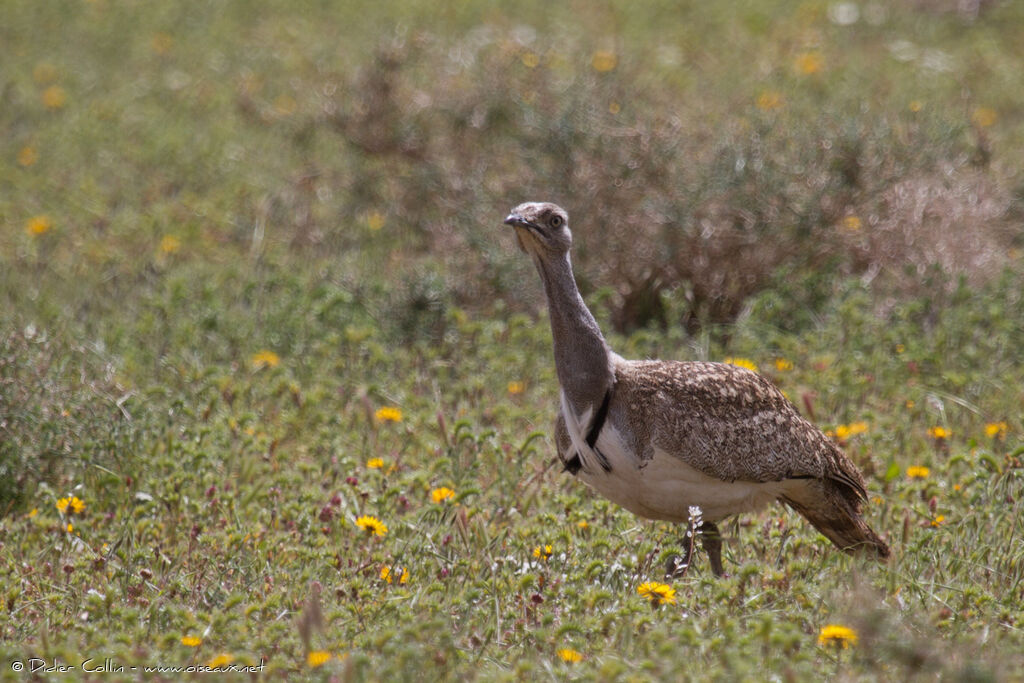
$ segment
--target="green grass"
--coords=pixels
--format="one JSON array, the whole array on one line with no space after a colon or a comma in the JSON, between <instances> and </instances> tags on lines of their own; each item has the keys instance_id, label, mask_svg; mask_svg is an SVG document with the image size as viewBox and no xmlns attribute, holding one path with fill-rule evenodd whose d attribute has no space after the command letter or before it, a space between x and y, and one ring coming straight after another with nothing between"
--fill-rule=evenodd
<instances>
[{"instance_id":1,"label":"green grass","mask_svg":"<svg viewBox=\"0 0 1024 683\"><path fill-rule=\"evenodd\" d=\"M1024 134L1019 3L997 3L974 21L895 2L880 23L832 24L826 3L727 3L642 9L612 2L583 18L550 3L358 6L341 3L187 3L155 7L105 0L62 6L16 1L4 8L0 163L0 667L27 660L130 667L265 663L263 674L368 680L580 678L606 680L1010 679L1024 668L1024 544L1021 540L1024 388L1020 176ZM519 200L552 197L574 215L578 272L586 295L615 349L628 358L751 359L824 429L866 422L844 445L869 480L869 522L893 544L893 561L880 566L838 554L799 517L780 506L724 524L727 578L713 578L704 557L674 586L677 603L653 609L637 592L677 549L682 529L640 520L592 494L555 464L551 431L558 393L539 281L500 220ZM847 651L817 644L825 624L851 626L860 639ZM917 187L943 197L919 215L900 201ZM819 74L799 74L793 60L812 51L824 61ZM699 255L721 265L725 285L690 267ZM615 52L617 68L601 74L590 66L595 50ZM354 523L363 514L381 519L388 534L370 537ZM896 60L890 47L901 38L919 47L912 61ZM405 584L381 579L383 567L408 570ZM766 90L781 95L781 108L755 105ZM306 655L319 650L332 658L312 672ZM46 215L50 229L30 235L29 220ZM81 499L82 512L60 512L59 500ZM379 419L381 407L399 408L399 422ZM449 502L431 500L439 486L456 492ZM558 656L563 647L583 654L575 664Z\"/></svg>"}]
</instances>

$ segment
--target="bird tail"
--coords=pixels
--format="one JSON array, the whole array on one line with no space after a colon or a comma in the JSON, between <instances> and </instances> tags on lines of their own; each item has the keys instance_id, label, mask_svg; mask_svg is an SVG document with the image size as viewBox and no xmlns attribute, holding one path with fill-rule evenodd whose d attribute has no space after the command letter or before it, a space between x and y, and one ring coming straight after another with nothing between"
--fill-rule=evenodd
<instances>
[{"instance_id":1,"label":"bird tail","mask_svg":"<svg viewBox=\"0 0 1024 683\"><path fill-rule=\"evenodd\" d=\"M870 528L861 515L861 499L855 490L840 481L813 479L790 480L792 484L780 499L803 516L838 548L847 552L867 552L875 555L880 559L886 559L890 553L889 545Z\"/></svg>"}]
</instances>

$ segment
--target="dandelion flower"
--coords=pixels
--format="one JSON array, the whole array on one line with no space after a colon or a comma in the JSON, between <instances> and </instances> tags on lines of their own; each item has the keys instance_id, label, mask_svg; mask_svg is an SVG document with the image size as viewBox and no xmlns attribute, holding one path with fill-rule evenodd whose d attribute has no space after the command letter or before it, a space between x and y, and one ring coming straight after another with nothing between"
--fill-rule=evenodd
<instances>
[{"instance_id":1,"label":"dandelion flower","mask_svg":"<svg viewBox=\"0 0 1024 683\"><path fill-rule=\"evenodd\" d=\"M34 148L30 146L24 146L19 152L17 156L17 161L20 166L25 167L30 167L36 163L38 157Z\"/></svg>"},{"instance_id":2,"label":"dandelion flower","mask_svg":"<svg viewBox=\"0 0 1024 683\"><path fill-rule=\"evenodd\" d=\"M577 663L583 659L583 654L571 648L562 648L557 651L557 655L564 661L570 663Z\"/></svg>"},{"instance_id":3,"label":"dandelion flower","mask_svg":"<svg viewBox=\"0 0 1024 683\"><path fill-rule=\"evenodd\" d=\"M939 440L945 439L949 438L952 434L951 430L949 430L941 426L933 426L928 431L929 436Z\"/></svg>"},{"instance_id":4,"label":"dandelion flower","mask_svg":"<svg viewBox=\"0 0 1024 683\"><path fill-rule=\"evenodd\" d=\"M909 103L908 108L912 113L916 113L920 112L923 108L923 103L919 100L913 100Z\"/></svg>"},{"instance_id":5,"label":"dandelion flower","mask_svg":"<svg viewBox=\"0 0 1024 683\"><path fill-rule=\"evenodd\" d=\"M617 57L614 52L606 50L601 50L593 53L591 63L592 68L596 71L602 73L609 72L615 69L617 65Z\"/></svg>"},{"instance_id":6,"label":"dandelion flower","mask_svg":"<svg viewBox=\"0 0 1024 683\"><path fill-rule=\"evenodd\" d=\"M653 582L646 582L639 585L637 590L639 595L646 599L655 607L659 606L664 603L669 604L676 604L675 591L670 585Z\"/></svg>"},{"instance_id":7,"label":"dandelion flower","mask_svg":"<svg viewBox=\"0 0 1024 683\"><path fill-rule=\"evenodd\" d=\"M582 530L585 530L589 528L589 522L586 520L581 520L577 523L577 527Z\"/></svg>"},{"instance_id":8,"label":"dandelion flower","mask_svg":"<svg viewBox=\"0 0 1024 683\"><path fill-rule=\"evenodd\" d=\"M819 645L826 646L833 646L846 649L852 645L856 645L858 641L858 634L851 628L840 625L830 624L821 628L818 638Z\"/></svg>"},{"instance_id":9,"label":"dandelion flower","mask_svg":"<svg viewBox=\"0 0 1024 683\"><path fill-rule=\"evenodd\" d=\"M525 389L525 383L521 381L510 381L507 386L507 390L509 394L514 395L522 394Z\"/></svg>"},{"instance_id":10,"label":"dandelion flower","mask_svg":"<svg viewBox=\"0 0 1024 683\"><path fill-rule=\"evenodd\" d=\"M269 350L261 350L251 356L250 360L251 364L254 369L271 368L277 367L280 362L280 358L278 354Z\"/></svg>"},{"instance_id":11,"label":"dandelion flower","mask_svg":"<svg viewBox=\"0 0 1024 683\"><path fill-rule=\"evenodd\" d=\"M54 110L63 108L66 103L67 96L65 90L59 86L53 85L44 90L41 96L44 106L49 109Z\"/></svg>"},{"instance_id":12,"label":"dandelion flower","mask_svg":"<svg viewBox=\"0 0 1024 683\"><path fill-rule=\"evenodd\" d=\"M193 636L185 636L180 639L181 644L188 647L197 647L201 645L202 641L200 638Z\"/></svg>"},{"instance_id":13,"label":"dandelion flower","mask_svg":"<svg viewBox=\"0 0 1024 683\"><path fill-rule=\"evenodd\" d=\"M376 518L371 516L361 516L356 520L355 524L362 529L369 535L385 536L388 532L387 526L382 522Z\"/></svg>"},{"instance_id":14,"label":"dandelion flower","mask_svg":"<svg viewBox=\"0 0 1024 683\"><path fill-rule=\"evenodd\" d=\"M972 112L971 119L972 122L979 127L983 128L991 126L997 122L997 114L993 109L986 107L978 107Z\"/></svg>"},{"instance_id":15,"label":"dandelion flower","mask_svg":"<svg viewBox=\"0 0 1024 683\"><path fill-rule=\"evenodd\" d=\"M76 496L72 496L59 499L55 505L61 514L79 514L85 509L85 503Z\"/></svg>"},{"instance_id":16,"label":"dandelion flower","mask_svg":"<svg viewBox=\"0 0 1024 683\"><path fill-rule=\"evenodd\" d=\"M553 552L552 545L548 544L543 546L538 546L533 549L533 556L539 559L546 561L549 559Z\"/></svg>"},{"instance_id":17,"label":"dandelion flower","mask_svg":"<svg viewBox=\"0 0 1024 683\"><path fill-rule=\"evenodd\" d=\"M911 479L926 479L930 474L930 469L925 466L911 466L907 468L906 473L907 477Z\"/></svg>"},{"instance_id":18,"label":"dandelion flower","mask_svg":"<svg viewBox=\"0 0 1024 683\"><path fill-rule=\"evenodd\" d=\"M818 73L822 70L824 62L820 53L812 51L803 53L798 56L795 61L795 68L800 74L807 75L812 75Z\"/></svg>"},{"instance_id":19,"label":"dandelion flower","mask_svg":"<svg viewBox=\"0 0 1024 683\"><path fill-rule=\"evenodd\" d=\"M608 110L610 114L615 115L619 114L621 110L621 106L619 102L615 101L611 101L609 105Z\"/></svg>"},{"instance_id":20,"label":"dandelion flower","mask_svg":"<svg viewBox=\"0 0 1024 683\"><path fill-rule=\"evenodd\" d=\"M233 655L227 653L223 653L213 658L208 662L207 666L211 668L217 668L224 667L232 663L235 659Z\"/></svg>"},{"instance_id":21,"label":"dandelion flower","mask_svg":"<svg viewBox=\"0 0 1024 683\"><path fill-rule=\"evenodd\" d=\"M366 467L372 469L382 469L384 466L384 459L378 457L368 459L366 463Z\"/></svg>"},{"instance_id":22,"label":"dandelion flower","mask_svg":"<svg viewBox=\"0 0 1024 683\"><path fill-rule=\"evenodd\" d=\"M385 216L378 211L373 211L367 215L366 220L367 225L371 231L377 232L383 228L385 224Z\"/></svg>"},{"instance_id":23,"label":"dandelion flower","mask_svg":"<svg viewBox=\"0 0 1024 683\"><path fill-rule=\"evenodd\" d=\"M987 423L985 426L985 435L991 438L996 438L1000 440L1004 440L1008 430L1008 424L1004 421L994 423Z\"/></svg>"},{"instance_id":24,"label":"dandelion flower","mask_svg":"<svg viewBox=\"0 0 1024 683\"><path fill-rule=\"evenodd\" d=\"M403 584L407 583L409 576L408 568L400 567L391 568L393 567L383 566L380 572L380 578L390 584L397 578L398 584Z\"/></svg>"},{"instance_id":25,"label":"dandelion flower","mask_svg":"<svg viewBox=\"0 0 1024 683\"><path fill-rule=\"evenodd\" d=\"M173 38L168 34L163 32L159 32L154 34L151 40L151 48L157 55L164 55L169 52L173 45Z\"/></svg>"},{"instance_id":26,"label":"dandelion flower","mask_svg":"<svg viewBox=\"0 0 1024 683\"><path fill-rule=\"evenodd\" d=\"M775 366L778 371L783 372L792 370L794 366L792 362L787 359L783 358L777 358L775 361Z\"/></svg>"},{"instance_id":27,"label":"dandelion flower","mask_svg":"<svg viewBox=\"0 0 1024 683\"><path fill-rule=\"evenodd\" d=\"M452 489L445 487L440 487L432 490L430 495L433 502L439 504L454 498L455 493Z\"/></svg>"},{"instance_id":28,"label":"dandelion flower","mask_svg":"<svg viewBox=\"0 0 1024 683\"><path fill-rule=\"evenodd\" d=\"M178 237L171 235L165 235L161 240L159 248L160 252L167 254L172 254L180 250L181 243Z\"/></svg>"},{"instance_id":29,"label":"dandelion flower","mask_svg":"<svg viewBox=\"0 0 1024 683\"><path fill-rule=\"evenodd\" d=\"M402 421L402 413L399 408L391 406L386 406L378 409L375 414L376 419L381 422L393 422L397 423Z\"/></svg>"},{"instance_id":30,"label":"dandelion flower","mask_svg":"<svg viewBox=\"0 0 1024 683\"><path fill-rule=\"evenodd\" d=\"M330 652L322 651L310 651L307 656L307 665L311 668L316 668L321 666L328 662L331 658Z\"/></svg>"},{"instance_id":31,"label":"dandelion flower","mask_svg":"<svg viewBox=\"0 0 1024 683\"><path fill-rule=\"evenodd\" d=\"M29 219L25 225L25 229L28 234L35 236L43 234L49 231L53 226L51 219L46 215L38 215Z\"/></svg>"},{"instance_id":32,"label":"dandelion flower","mask_svg":"<svg viewBox=\"0 0 1024 683\"><path fill-rule=\"evenodd\" d=\"M752 361L748 359L742 358L726 357L723 362L731 365L749 370L753 372L758 372L758 366Z\"/></svg>"},{"instance_id":33,"label":"dandelion flower","mask_svg":"<svg viewBox=\"0 0 1024 683\"><path fill-rule=\"evenodd\" d=\"M775 91L764 91L757 97L756 106L763 111L770 111L781 107L783 102L781 94Z\"/></svg>"}]
</instances>

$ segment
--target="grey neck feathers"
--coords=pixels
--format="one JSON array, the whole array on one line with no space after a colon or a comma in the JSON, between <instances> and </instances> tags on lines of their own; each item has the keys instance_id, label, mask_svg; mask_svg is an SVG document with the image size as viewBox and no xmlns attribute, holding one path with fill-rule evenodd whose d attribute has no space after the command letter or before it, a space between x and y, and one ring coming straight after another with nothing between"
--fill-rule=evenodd
<instances>
[{"instance_id":1,"label":"grey neck feathers","mask_svg":"<svg viewBox=\"0 0 1024 683\"><path fill-rule=\"evenodd\" d=\"M556 369L560 385L574 411L581 416L588 408L597 411L606 392L615 381L611 353L593 316L586 306L576 286L568 253L548 259L534 258L543 282L548 303L553 338Z\"/></svg>"}]
</instances>

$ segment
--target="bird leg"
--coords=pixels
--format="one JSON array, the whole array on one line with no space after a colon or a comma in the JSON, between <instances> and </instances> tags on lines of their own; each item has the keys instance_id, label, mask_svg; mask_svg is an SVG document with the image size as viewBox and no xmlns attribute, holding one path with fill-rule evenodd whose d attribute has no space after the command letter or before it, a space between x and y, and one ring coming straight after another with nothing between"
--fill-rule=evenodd
<instances>
[{"instance_id":1,"label":"bird leg","mask_svg":"<svg viewBox=\"0 0 1024 683\"><path fill-rule=\"evenodd\" d=\"M704 521L701 526L701 538L702 546L708 554L713 573L719 577L724 576L724 568L722 562L721 555L722 541L720 531L714 523Z\"/></svg>"},{"instance_id":2,"label":"bird leg","mask_svg":"<svg viewBox=\"0 0 1024 683\"><path fill-rule=\"evenodd\" d=\"M695 536L700 534L702 547L708 554L713 573L717 576L724 576L724 569L721 558L721 551L722 543L720 531L714 523L705 521L693 528L689 529L683 543L683 556L675 555L670 556L666 562L665 578L682 578L688 569L692 556L695 543Z\"/></svg>"}]
</instances>

